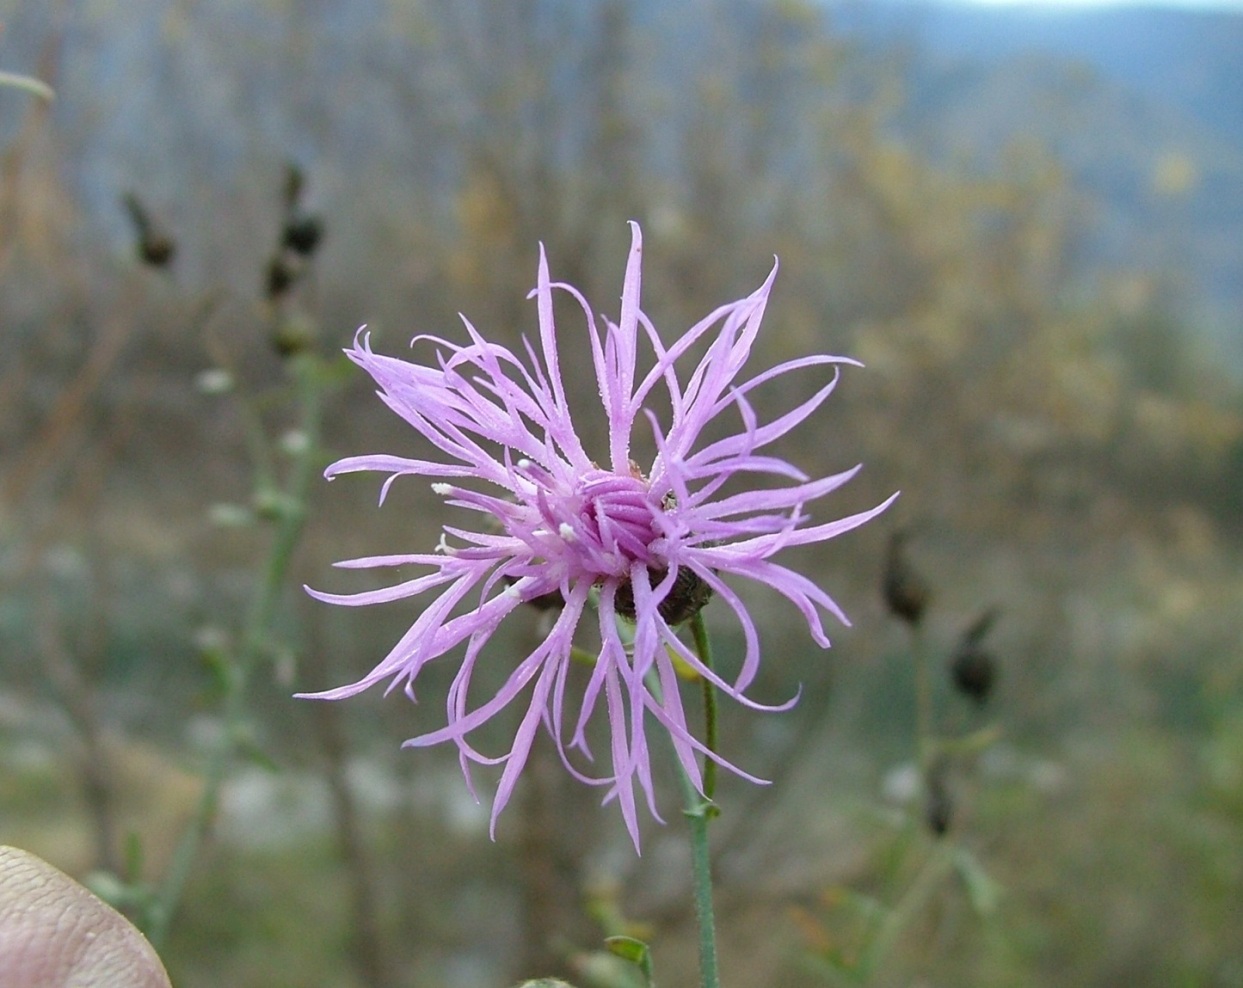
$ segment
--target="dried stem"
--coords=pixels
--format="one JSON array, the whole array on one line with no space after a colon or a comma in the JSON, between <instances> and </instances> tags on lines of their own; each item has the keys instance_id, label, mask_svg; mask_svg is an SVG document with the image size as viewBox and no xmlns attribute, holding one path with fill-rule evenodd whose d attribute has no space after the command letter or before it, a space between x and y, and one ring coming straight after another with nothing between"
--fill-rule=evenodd
<instances>
[{"instance_id":1,"label":"dried stem","mask_svg":"<svg viewBox=\"0 0 1243 988\"><path fill-rule=\"evenodd\" d=\"M253 597L240 646L226 670L221 736L211 752L205 768L203 792L195 814L175 850L170 867L153 901L147 921L147 937L158 951L163 946L193 866L217 812L221 789L231 764L246 715L246 698L251 676L269 644L269 636L292 556L305 525L307 499L318 461L323 384L316 358L308 356L289 361L301 403L300 427L307 440L295 463L286 489L284 506L276 522L276 532L263 575Z\"/></svg>"},{"instance_id":2,"label":"dried stem","mask_svg":"<svg viewBox=\"0 0 1243 988\"><path fill-rule=\"evenodd\" d=\"M352 963L362 983L372 988L387 988L398 983L390 971L389 956L381 927L378 888L375 870L366 851L366 842L357 802L349 783L347 772L348 747L341 705L332 703L314 704L313 724L320 748L326 759L325 776L329 789L339 849L347 871L352 915L352 932L348 948ZM308 657L317 665L326 665L319 653L314 651Z\"/></svg>"},{"instance_id":3,"label":"dried stem","mask_svg":"<svg viewBox=\"0 0 1243 988\"><path fill-rule=\"evenodd\" d=\"M115 799L110 762L103 730L93 695L92 684L85 679L79 666L60 634L56 615L52 614L45 594L42 615L38 625L39 653L42 668L78 735L80 748L77 763L84 799L92 824L96 847L95 859L99 866L114 873L120 873L118 853Z\"/></svg>"}]
</instances>

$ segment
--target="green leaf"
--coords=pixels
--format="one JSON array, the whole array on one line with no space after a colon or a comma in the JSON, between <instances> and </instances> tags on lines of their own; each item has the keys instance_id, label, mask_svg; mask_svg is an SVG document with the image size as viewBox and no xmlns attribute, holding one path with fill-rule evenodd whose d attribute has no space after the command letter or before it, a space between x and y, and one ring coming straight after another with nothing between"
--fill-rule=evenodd
<instances>
[{"instance_id":1,"label":"green leaf","mask_svg":"<svg viewBox=\"0 0 1243 988\"><path fill-rule=\"evenodd\" d=\"M266 771L273 773L282 773L282 767L267 751L262 748L251 732L239 733L237 741L238 753L244 760Z\"/></svg>"},{"instance_id":2,"label":"green leaf","mask_svg":"<svg viewBox=\"0 0 1243 988\"><path fill-rule=\"evenodd\" d=\"M650 948L645 942L632 937L619 935L606 938L604 942L608 950L615 955L637 965L642 966L649 956Z\"/></svg>"},{"instance_id":3,"label":"green leaf","mask_svg":"<svg viewBox=\"0 0 1243 988\"><path fill-rule=\"evenodd\" d=\"M139 881L143 873L145 857L141 834L131 830L127 832L124 844L124 857L125 879L131 884Z\"/></svg>"},{"instance_id":4,"label":"green leaf","mask_svg":"<svg viewBox=\"0 0 1243 988\"><path fill-rule=\"evenodd\" d=\"M644 987L649 988L654 984L653 966L649 945L643 941L633 937L622 935L614 935L606 938L604 942L607 949L614 955L637 966L642 977Z\"/></svg>"},{"instance_id":5,"label":"green leaf","mask_svg":"<svg viewBox=\"0 0 1243 988\"><path fill-rule=\"evenodd\" d=\"M957 757L969 757L978 754L999 740L1002 735L1002 729L997 725L990 725L958 738L950 739L944 739L939 742L938 749L941 754Z\"/></svg>"},{"instance_id":6,"label":"green leaf","mask_svg":"<svg viewBox=\"0 0 1243 988\"><path fill-rule=\"evenodd\" d=\"M973 909L981 916L991 915L997 908L1003 890L1000 884L989 876L972 853L964 848L957 848L953 860L955 869L962 880Z\"/></svg>"}]
</instances>

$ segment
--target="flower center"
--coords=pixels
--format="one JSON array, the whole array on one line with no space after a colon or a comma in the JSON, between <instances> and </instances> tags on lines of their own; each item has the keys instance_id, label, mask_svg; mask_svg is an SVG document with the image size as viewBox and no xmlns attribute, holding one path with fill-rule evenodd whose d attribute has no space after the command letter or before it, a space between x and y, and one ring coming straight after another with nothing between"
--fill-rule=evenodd
<instances>
[{"instance_id":1,"label":"flower center","mask_svg":"<svg viewBox=\"0 0 1243 988\"><path fill-rule=\"evenodd\" d=\"M648 563L653 560L648 546L658 537L650 493L645 480L604 471L591 471L580 480L576 492L577 516L569 521L568 537L592 558L587 568L595 568L603 575L623 575L631 561L638 560Z\"/></svg>"}]
</instances>

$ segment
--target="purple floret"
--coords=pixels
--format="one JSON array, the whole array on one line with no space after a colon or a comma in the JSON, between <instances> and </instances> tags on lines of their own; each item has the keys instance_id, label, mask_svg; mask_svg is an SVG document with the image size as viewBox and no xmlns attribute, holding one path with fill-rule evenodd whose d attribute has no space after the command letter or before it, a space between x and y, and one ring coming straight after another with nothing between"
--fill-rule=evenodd
<instances>
[{"instance_id":1,"label":"purple floret","mask_svg":"<svg viewBox=\"0 0 1243 988\"><path fill-rule=\"evenodd\" d=\"M738 380L758 333L777 267L754 294L713 311L666 348L640 305L642 237L634 223L618 323L605 319L602 332L584 297L570 285L551 282L542 247L535 290L540 340L521 355L485 340L465 318L468 344L421 336L438 350L433 367L376 354L362 330L346 354L376 381L381 399L437 450L433 460L379 454L342 459L327 470L327 477L360 470L387 473L380 502L397 476L426 476L450 506L481 515L474 527L446 526L434 553L377 556L338 563L349 568L417 566L423 575L382 589L347 595L308 591L321 601L356 606L430 595L411 628L372 671L354 684L301 696L340 700L383 682L412 696L423 666L464 644L464 653L447 697L447 725L404 742L412 748L454 742L469 784L471 764L504 765L492 808L492 827L512 794L540 727L550 733L568 770L583 782L606 787L605 802L616 799L636 848L640 845L635 784L657 816L646 730L654 722L671 737L680 764L697 788L702 786L698 753L757 783L693 737L680 701L674 656L726 695L754 709L775 710L745 696L760 666L756 624L726 578L759 580L790 600L806 619L813 640L828 647L820 610L849 623L834 601L809 579L771 560L784 547L828 540L868 521L892 502L840 520L811 525L804 506L845 484L859 469L816 480L762 450L810 417L833 391L842 357L810 356L788 361L746 380ZM602 465L588 455L570 416L553 317L553 291L566 292L582 309L608 432L608 456ZM513 668L499 692L479 705L468 704L471 681L485 646L506 617L525 602L559 606L545 638ZM746 650L736 679L725 681L677 636L676 627L712 596L723 600L740 622ZM814 396L772 421L761 425L747 397L753 389L794 370L834 364L832 377ZM524 695L527 706L509 751L493 757L473 748L467 735ZM610 769L595 777L574 764L573 754L592 762L585 729L603 701L611 731ZM598 624L598 651L581 697L570 698L571 651L581 622ZM657 453L647 466L633 463L630 440L640 417L653 434ZM749 474L785 478L787 486L723 493L728 482ZM704 428L727 417L735 431L699 446ZM664 426L650 407L657 394L671 420ZM638 371L641 342L651 351L650 368ZM697 363L686 356L700 340L709 344ZM684 384L675 367L694 363Z\"/></svg>"}]
</instances>

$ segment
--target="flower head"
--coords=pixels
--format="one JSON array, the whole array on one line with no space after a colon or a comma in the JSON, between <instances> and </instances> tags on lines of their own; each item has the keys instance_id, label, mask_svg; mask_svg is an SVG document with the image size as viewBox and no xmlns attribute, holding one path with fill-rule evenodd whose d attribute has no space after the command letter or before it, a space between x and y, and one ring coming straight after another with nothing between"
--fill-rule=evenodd
<instances>
[{"instance_id":1,"label":"flower head","mask_svg":"<svg viewBox=\"0 0 1243 988\"><path fill-rule=\"evenodd\" d=\"M375 354L361 331L347 355L375 379L381 399L437 449L435 459L415 459L379 454L345 458L328 469L327 477L355 471L387 472L380 499L399 475L434 477L433 489L451 506L485 516L475 528L445 526L436 552L359 558L338 564L350 568L417 566L422 574L383 589L349 595L309 591L322 601L361 606L427 594L431 598L410 629L372 671L352 685L306 696L328 699L346 698L382 681L414 698L414 683L424 666L463 644L464 653L447 697L447 724L405 742L414 747L455 743L469 784L471 763L504 765L492 809L492 827L513 791L539 729L549 731L569 772L617 801L637 848L636 785L656 816L647 734L652 722L670 736L679 761L693 782L702 787L697 752L756 782L693 737L679 698L675 656L723 693L750 707L766 708L744 695L760 664L756 624L726 578L745 577L765 583L795 604L818 645L828 646L819 611L848 622L833 600L811 580L771 560L782 547L824 541L864 523L888 505L835 521L811 524L804 507L847 482L859 468L814 481L786 461L760 452L814 413L833 390L843 358L815 355L787 361L745 380L739 379L759 329L777 267L751 296L718 308L667 347L640 306L642 234L634 223L618 322L597 323L584 297L570 285L552 282L542 248L535 290L540 338L521 355L484 339L466 319L467 344L422 336L439 350L434 367ZM598 461L585 449L571 417L553 314L554 292L564 292L581 307L608 432L608 453ZM558 608L545 637L510 670L502 687L484 702L471 705L471 683L485 646L505 618L526 601ZM703 664L675 631L711 597L722 600L740 622L746 649L736 676L728 681ZM761 425L748 399L752 390L789 372L819 365L833 366L833 376L816 394L772 421ZM509 752L490 757L472 747L469 734L521 697L527 705ZM601 705L607 711L611 740L610 769L591 776L572 760L592 761L586 727ZM580 699L570 700L568 678L576 632L592 623L594 661ZM647 464L633 462L631 444L636 429L650 429L656 453ZM786 484L726 494L727 481L766 474ZM701 443L705 427L722 419L737 424L732 434ZM669 422L661 422L651 407L659 391ZM701 340L707 347L697 361L687 355ZM679 377L678 364L690 364L688 377ZM640 370L640 346L651 353Z\"/></svg>"}]
</instances>

